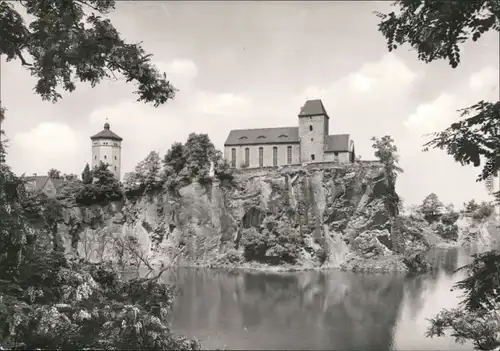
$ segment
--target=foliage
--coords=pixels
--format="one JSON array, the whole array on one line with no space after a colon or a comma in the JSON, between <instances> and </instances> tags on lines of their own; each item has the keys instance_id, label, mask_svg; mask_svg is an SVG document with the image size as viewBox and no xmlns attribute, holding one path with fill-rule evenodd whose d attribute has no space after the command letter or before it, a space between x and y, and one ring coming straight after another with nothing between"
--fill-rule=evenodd
<instances>
[{"instance_id":1,"label":"foliage","mask_svg":"<svg viewBox=\"0 0 500 351\"><path fill-rule=\"evenodd\" d=\"M399 207L400 199L395 190L395 184L398 174L404 171L399 166L399 157L397 154L397 148L394 144L392 137L387 135L381 138L372 137L373 144L372 146L375 150L375 157L383 164L386 177L386 183L387 189L384 201L391 214L397 215Z\"/></svg>"},{"instance_id":2,"label":"foliage","mask_svg":"<svg viewBox=\"0 0 500 351\"><path fill-rule=\"evenodd\" d=\"M166 349L195 350L200 348L198 342L174 336L168 326L168 311L173 301L173 288L158 282L162 271L152 278L140 278L124 281L109 263L94 264L66 259L53 237L43 233L50 233L61 216L61 208L57 200L48 198L40 192L24 191L23 180L15 176L6 165L0 165L0 272L0 327L2 331L0 338L0 347L16 349L141 349L162 350ZM38 218L43 219L44 227L36 232L27 224ZM103 175L101 179L96 179L96 184L103 184L107 177L101 169L96 175Z\"/></svg>"},{"instance_id":3,"label":"foliage","mask_svg":"<svg viewBox=\"0 0 500 351\"><path fill-rule=\"evenodd\" d=\"M88 163L87 163L81 175L82 181L85 184L91 184L93 179L93 177L92 172Z\"/></svg>"},{"instance_id":4,"label":"foliage","mask_svg":"<svg viewBox=\"0 0 500 351\"><path fill-rule=\"evenodd\" d=\"M478 209L479 207L479 203L478 205L474 199L473 199L468 202L469 203L464 203L464 211L467 213L472 213Z\"/></svg>"},{"instance_id":5,"label":"foliage","mask_svg":"<svg viewBox=\"0 0 500 351\"><path fill-rule=\"evenodd\" d=\"M45 100L57 101L62 97L57 87L69 92L75 91L76 81L89 82L93 88L105 78L116 78L116 74L123 76L127 82L136 82L138 100L159 105L174 97L176 91L164 74L160 73L150 62L151 55L146 53L140 45L126 43L109 20L103 17L115 9L115 0L100 1L96 0L44 1L27 0L18 3L34 19L27 25L21 14L16 10L11 2L0 1L0 23L2 23L0 34L0 54L6 55L7 61L18 59L37 80L34 90Z\"/></svg>"},{"instance_id":6,"label":"foliage","mask_svg":"<svg viewBox=\"0 0 500 351\"><path fill-rule=\"evenodd\" d=\"M464 296L459 308L441 311L438 315L430 320L431 324L427 333L427 337L443 336L447 330L451 330L451 335L456 338L457 342L463 343L467 340L472 340L476 349L483 350L492 350L500 346L500 302L500 252L487 252L474 255L472 263L461 268L467 274L466 278L456 283L454 287L463 290Z\"/></svg>"},{"instance_id":7,"label":"foliage","mask_svg":"<svg viewBox=\"0 0 500 351\"><path fill-rule=\"evenodd\" d=\"M286 223L278 223L267 218L264 222L260 231L254 228L251 228L244 231L240 243L244 249L244 256L247 261L257 261L275 264L286 263L295 264L300 255L301 247L304 247L304 241L299 232Z\"/></svg>"},{"instance_id":8,"label":"foliage","mask_svg":"<svg viewBox=\"0 0 500 351\"><path fill-rule=\"evenodd\" d=\"M174 142L171 147L167 152L164 157L163 163L165 168L171 168L174 174L179 174L182 170L186 164L186 160L184 156L184 145L179 142Z\"/></svg>"},{"instance_id":9,"label":"foliage","mask_svg":"<svg viewBox=\"0 0 500 351\"><path fill-rule=\"evenodd\" d=\"M418 210L424 215L424 217L428 223L433 223L441 217L443 209L443 204L435 193L431 193L424 199L422 204Z\"/></svg>"},{"instance_id":10,"label":"foliage","mask_svg":"<svg viewBox=\"0 0 500 351\"><path fill-rule=\"evenodd\" d=\"M394 3L399 11L386 14L376 13L381 19L379 30L387 40L389 52L404 44L408 44L417 51L418 58L426 62L442 59L448 60L453 68L457 67L460 61L460 45L469 40L477 41L484 33L490 30L499 31L500 5L497 0L489 0L475 1L461 0L446 2L434 0L423 3L416 1L398 1ZM435 138L424 145L426 150L431 147L445 150L457 161L464 165L472 164L476 167L480 166L483 158L483 169L477 180L485 180L500 168L500 160L498 153L500 146L500 137L498 126L500 119L500 102L492 102L480 101L472 106L461 110L462 119L443 131L434 134Z\"/></svg>"},{"instance_id":11,"label":"foliage","mask_svg":"<svg viewBox=\"0 0 500 351\"><path fill-rule=\"evenodd\" d=\"M98 203L122 199L123 196L121 187L119 182L108 169L108 164L101 162L96 166L92 172L93 178L93 182L90 184L84 184L76 194L75 199L78 204L86 205L90 205Z\"/></svg>"},{"instance_id":12,"label":"foliage","mask_svg":"<svg viewBox=\"0 0 500 351\"><path fill-rule=\"evenodd\" d=\"M456 223L460 216L461 215L457 212L453 210L448 210L442 214L441 218L441 222L446 225L452 225Z\"/></svg>"},{"instance_id":13,"label":"foliage","mask_svg":"<svg viewBox=\"0 0 500 351\"><path fill-rule=\"evenodd\" d=\"M184 169L188 178L192 180L196 180L201 183L202 183L209 179L210 175L211 162L214 156L216 151L215 147L208 137L208 134L201 134L191 133L188 138L184 146L184 157L186 161L185 167Z\"/></svg>"},{"instance_id":14,"label":"foliage","mask_svg":"<svg viewBox=\"0 0 500 351\"><path fill-rule=\"evenodd\" d=\"M49 170L47 174L50 178L55 179L60 179L62 178L61 173L60 171L54 168L53 168Z\"/></svg>"},{"instance_id":15,"label":"foliage","mask_svg":"<svg viewBox=\"0 0 500 351\"><path fill-rule=\"evenodd\" d=\"M472 217L476 220L483 220L489 217L493 214L494 210L494 206L492 204L482 201L472 213Z\"/></svg>"},{"instance_id":16,"label":"foliage","mask_svg":"<svg viewBox=\"0 0 500 351\"><path fill-rule=\"evenodd\" d=\"M402 168L399 167L399 157L397 154L397 149L391 136L387 135L380 138L372 137L373 142L372 146L375 150L375 157L383 164L385 179L385 190L383 196L384 206L390 215L391 221L391 239L394 251L399 252L403 250L399 241L397 230L394 220L399 215L400 204L401 200L396 192L396 180L399 173L403 172Z\"/></svg>"},{"instance_id":17,"label":"foliage","mask_svg":"<svg viewBox=\"0 0 500 351\"><path fill-rule=\"evenodd\" d=\"M175 193L180 188L189 184L193 181L197 181L203 183L210 181L212 176L211 171L213 171L213 176L219 179L224 186L229 186L233 185L233 174L230 165L224 160L222 152L216 149L207 134L201 134L191 133L188 138L185 144L177 142L173 144L164 157L163 162L164 167L163 176L165 183L165 187Z\"/></svg>"},{"instance_id":18,"label":"foliage","mask_svg":"<svg viewBox=\"0 0 500 351\"><path fill-rule=\"evenodd\" d=\"M454 224L445 225L441 223L438 223L435 229L438 235L442 237L444 239L456 241L458 238L458 225Z\"/></svg>"},{"instance_id":19,"label":"foliage","mask_svg":"<svg viewBox=\"0 0 500 351\"><path fill-rule=\"evenodd\" d=\"M146 192L154 189L161 188L163 181L160 176L161 169L160 158L159 154L155 151L151 151L145 159L140 162L135 168L134 172L129 173L125 180L124 185L127 190L127 194Z\"/></svg>"}]
</instances>

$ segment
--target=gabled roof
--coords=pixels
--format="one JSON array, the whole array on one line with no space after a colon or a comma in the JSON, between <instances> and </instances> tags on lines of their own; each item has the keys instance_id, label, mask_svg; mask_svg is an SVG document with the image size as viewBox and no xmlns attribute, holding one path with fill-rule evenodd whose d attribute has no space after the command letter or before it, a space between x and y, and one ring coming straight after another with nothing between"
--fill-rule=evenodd
<instances>
[{"instance_id":1,"label":"gabled roof","mask_svg":"<svg viewBox=\"0 0 500 351\"><path fill-rule=\"evenodd\" d=\"M325 152L345 152L349 151L349 147L350 135L348 134L340 134L338 135L329 135L327 138L327 143L325 147Z\"/></svg>"},{"instance_id":2,"label":"gabled roof","mask_svg":"<svg viewBox=\"0 0 500 351\"><path fill-rule=\"evenodd\" d=\"M91 140L108 139L119 141L120 141L124 140L116 134L110 130L110 125L107 123L104 124L104 129L100 132L90 137Z\"/></svg>"},{"instance_id":3,"label":"gabled roof","mask_svg":"<svg viewBox=\"0 0 500 351\"><path fill-rule=\"evenodd\" d=\"M298 127L282 127L280 128L272 128L250 129L232 130L224 144L226 146L241 145L266 144L299 143L299 138Z\"/></svg>"},{"instance_id":4,"label":"gabled roof","mask_svg":"<svg viewBox=\"0 0 500 351\"><path fill-rule=\"evenodd\" d=\"M48 177L50 176L31 176L24 178L28 181L32 183L34 183L35 188L38 190L42 190L50 178Z\"/></svg>"},{"instance_id":5,"label":"gabled roof","mask_svg":"<svg viewBox=\"0 0 500 351\"><path fill-rule=\"evenodd\" d=\"M327 113L321 100L320 99L317 99L313 100L307 100L304 105L301 109L299 115L297 116L302 117L307 117L311 116L324 115L328 117L329 118L328 114Z\"/></svg>"}]
</instances>

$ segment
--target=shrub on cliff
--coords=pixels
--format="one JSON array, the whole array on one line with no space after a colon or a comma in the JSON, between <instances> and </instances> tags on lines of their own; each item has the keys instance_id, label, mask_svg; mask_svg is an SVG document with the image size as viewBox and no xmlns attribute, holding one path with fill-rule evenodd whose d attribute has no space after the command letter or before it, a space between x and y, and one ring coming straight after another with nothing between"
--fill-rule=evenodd
<instances>
[{"instance_id":1,"label":"shrub on cliff","mask_svg":"<svg viewBox=\"0 0 500 351\"><path fill-rule=\"evenodd\" d=\"M491 216L494 211L494 206L484 201L478 205L472 213L472 218L479 221L487 218Z\"/></svg>"},{"instance_id":2,"label":"shrub on cliff","mask_svg":"<svg viewBox=\"0 0 500 351\"><path fill-rule=\"evenodd\" d=\"M122 199L123 196L121 187L119 182L108 169L108 165L101 162L96 166L92 172L93 178L93 182L90 184L83 184L77 193L75 199L78 204L87 205L98 204L104 202L118 200Z\"/></svg>"},{"instance_id":3,"label":"shrub on cliff","mask_svg":"<svg viewBox=\"0 0 500 351\"><path fill-rule=\"evenodd\" d=\"M145 192L162 188L163 184L163 180L161 177L161 167L159 154L155 151L151 151L146 158L137 164L133 172L128 174L124 181L125 193L128 196L137 195L141 195Z\"/></svg>"},{"instance_id":4,"label":"shrub on cliff","mask_svg":"<svg viewBox=\"0 0 500 351\"><path fill-rule=\"evenodd\" d=\"M191 183L196 180L201 184L208 183L211 179L212 175L219 179L224 187L233 185L233 174L230 165L224 160L222 152L216 149L207 134L201 134L191 133L184 145L177 142L173 144L166 154L163 161L164 168L163 175L165 186L169 191L176 193L178 189Z\"/></svg>"},{"instance_id":5,"label":"shrub on cliff","mask_svg":"<svg viewBox=\"0 0 500 351\"><path fill-rule=\"evenodd\" d=\"M242 237L240 243L244 249L244 256L247 261L255 261L274 264L286 263L295 264L300 255L301 249L304 245L304 241L298 232L288 224L277 224L268 220L264 222L260 231L254 228L247 229L242 233Z\"/></svg>"}]
</instances>

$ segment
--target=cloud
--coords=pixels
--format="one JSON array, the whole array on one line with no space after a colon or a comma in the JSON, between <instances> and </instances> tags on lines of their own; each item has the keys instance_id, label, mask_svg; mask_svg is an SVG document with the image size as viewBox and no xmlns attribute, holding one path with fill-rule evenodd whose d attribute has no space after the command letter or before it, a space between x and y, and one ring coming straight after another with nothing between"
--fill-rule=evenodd
<instances>
[{"instance_id":1,"label":"cloud","mask_svg":"<svg viewBox=\"0 0 500 351\"><path fill-rule=\"evenodd\" d=\"M419 73L412 70L400 59L393 52L383 55L380 60L364 64L356 71L349 73L325 87L309 86L296 96L296 101L303 104L306 99L322 98L327 111L344 112L351 118L357 113L373 115L376 109L381 112L399 103L404 103L404 99L408 96L409 91L420 77Z\"/></svg>"},{"instance_id":2,"label":"cloud","mask_svg":"<svg viewBox=\"0 0 500 351\"><path fill-rule=\"evenodd\" d=\"M159 70L165 72L168 79L173 83L176 88L181 89L185 89L190 88L193 82L198 75L198 68L196 64L191 60L187 59L176 59L172 61L167 63L160 61L154 63Z\"/></svg>"},{"instance_id":3,"label":"cloud","mask_svg":"<svg viewBox=\"0 0 500 351\"><path fill-rule=\"evenodd\" d=\"M406 127L410 129L412 133L419 135L436 132L448 127L455 119L456 121L458 115L457 110L460 107L456 106L458 102L455 96L447 93L443 93L434 100L430 102L424 103L418 106L415 112L411 115L403 122Z\"/></svg>"},{"instance_id":4,"label":"cloud","mask_svg":"<svg viewBox=\"0 0 500 351\"><path fill-rule=\"evenodd\" d=\"M81 167L81 155L82 149L81 138L72 128L65 124L50 122L44 122L27 132L19 133L13 136L12 140L14 144L20 152L16 156L15 162L29 165L31 170L43 173L48 170L47 165L54 165L61 164L59 160L68 160L64 164L66 168L60 170L64 172L73 172L76 167Z\"/></svg>"},{"instance_id":5,"label":"cloud","mask_svg":"<svg viewBox=\"0 0 500 351\"><path fill-rule=\"evenodd\" d=\"M483 92L492 91L498 91L498 80L499 74L498 67L486 66L479 71L471 75L469 79L469 86L471 90L475 92L479 91Z\"/></svg>"}]
</instances>

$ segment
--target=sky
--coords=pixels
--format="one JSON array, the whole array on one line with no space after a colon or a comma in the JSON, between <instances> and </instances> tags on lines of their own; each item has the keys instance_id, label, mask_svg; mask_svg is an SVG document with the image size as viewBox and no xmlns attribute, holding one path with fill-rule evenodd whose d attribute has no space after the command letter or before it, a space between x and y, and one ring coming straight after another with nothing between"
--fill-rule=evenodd
<instances>
[{"instance_id":1,"label":"sky","mask_svg":"<svg viewBox=\"0 0 500 351\"><path fill-rule=\"evenodd\" d=\"M496 101L499 96L499 33L488 33L477 42L469 42L462 46L461 64L453 70L445 60L427 64L417 60L416 52L407 45L389 54L384 37L377 30L378 19L372 11L390 12L390 2L325 1L321 2L208 2L118 1L116 10L109 17L128 42L142 42L145 49L154 55L153 61L179 90L175 99L157 108L137 102L133 86L123 81L104 81L95 88L81 82L72 94L65 93L59 103L45 102L32 91L35 81L19 61L1 62L1 101L8 111L3 127L9 139L7 162L17 174L45 174L52 167L66 173L80 174L86 163L91 161L91 135L101 131L107 117L113 131L122 137L122 174L131 171L152 149L163 155L174 141L184 142L191 132L206 133L220 150L231 129L297 126L299 109L307 99L322 99L330 118L330 134L349 133L354 141L357 154L366 160L374 159L371 138L390 134L395 141L404 173L397 180L397 191L407 205L421 203L424 197L434 191L444 203L460 204L471 199L490 200L483 183L474 182L481 169L461 166L442 150L422 151L422 146L429 138L426 134L442 130L459 118L458 110L483 99Z\"/></svg>"}]
</instances>

